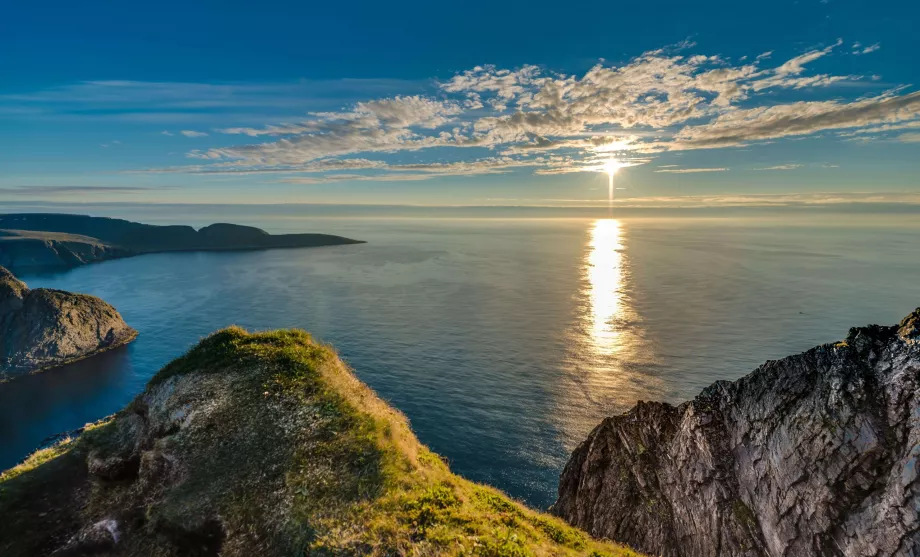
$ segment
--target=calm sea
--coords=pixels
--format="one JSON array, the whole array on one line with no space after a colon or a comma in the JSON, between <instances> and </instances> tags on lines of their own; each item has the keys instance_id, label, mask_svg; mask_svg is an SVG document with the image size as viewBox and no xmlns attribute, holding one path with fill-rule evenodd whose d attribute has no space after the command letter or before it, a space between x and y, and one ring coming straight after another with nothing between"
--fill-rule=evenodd
<instances>
[{"instance_id":1,"label":"calm sea","mask_svg":"<svg viewBox=\"0 0 920 557\"><path fill-rule=\"evenodd\" d=\"M8 467L29 453L43 438L113 413L132 399L159 368L211 331L234 323L252 329L299 327L334 345L362 379L408 416L421 440L451 461L454 470L473 480L486 482L541 508L553 503L559 474L570 452L603 417L623 411L639 400L683 401L717 379L737 379L763 362L844 337L850 325L896 322L920 303L920 219L915 215L796 215L792 218L630 218L616 219L306 218L286 215L235 216L232 221L261 226L273 232L325 231L370 241L366 245L262 252L159 254L102 263L56 274L22 277L33 287L52 287L98 295L114 305L141 334L131 346L67 367L0 385L0 468ZM221 219L184 213L174 218L198 225ZM171 220L162 214L148 222Z\"/></svg>"}]
</instances>

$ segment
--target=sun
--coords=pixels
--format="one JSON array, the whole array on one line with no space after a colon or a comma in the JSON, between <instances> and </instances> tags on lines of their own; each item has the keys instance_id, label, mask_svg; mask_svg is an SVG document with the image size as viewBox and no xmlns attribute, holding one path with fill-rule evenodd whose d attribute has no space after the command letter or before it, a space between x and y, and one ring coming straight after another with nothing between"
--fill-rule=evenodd
<instances>
[{"instance_id":1,"label":"sun","mask_svg":"<svg viewBox=\"0 0 920 557\"><path fill-rule=\"evenodd\" d=\"M617 173L617 171L627 165L621 162L614 159L608 159L600 168L610 176L612 176Z\"/></svg>"}]
</instances>

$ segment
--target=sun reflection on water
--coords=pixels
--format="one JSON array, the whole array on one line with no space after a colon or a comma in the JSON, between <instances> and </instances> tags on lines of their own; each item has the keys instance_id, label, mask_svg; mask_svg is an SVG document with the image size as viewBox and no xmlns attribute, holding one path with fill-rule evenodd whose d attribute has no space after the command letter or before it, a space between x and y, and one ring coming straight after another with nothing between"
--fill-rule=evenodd
<instances>
[{"instance_id":1,"label":"sun reflection on water","mask_svg":"<svg viewBox=\"0 0 920 557\"><path fill-rule=\"evenodd\" d=\"M629 263L626 225L615 219L601 219L592 223L588 233L580 274L577 313L567 335L567 354L564 362L565 372L558 386L558 403L555 418L566 450L572 450L603 418L625 411L639 400L657 400L661 398L663 383L657 372L657 360L652 344L645 338L638 313L630 296L632 276Z\"/></svg>"},{"instance_id":2,"label":"sun reflection on water","mask_svg":"<svg viewBox=\"0 0 920 557\"><path fill-rule=\"evenodd\" d=\"M622 335L613 321L618 317L623 309L621 303L623 284L623 262L620 223L616 220L596 220L589 244L590 250L585 261L585 272L590 289L588 295L592 325L590 331L594 347L598 354L613 354L622 348L618 341Z\"/></svg>"}]
</instances>

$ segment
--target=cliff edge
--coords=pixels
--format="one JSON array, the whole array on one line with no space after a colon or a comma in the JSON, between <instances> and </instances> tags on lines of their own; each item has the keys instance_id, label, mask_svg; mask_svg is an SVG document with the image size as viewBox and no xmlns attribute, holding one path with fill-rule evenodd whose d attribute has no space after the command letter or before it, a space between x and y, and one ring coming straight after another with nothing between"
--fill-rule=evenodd
<instances>
[{"instance_id":1,"label":"cliff edge","mask_svg":"<svg viewBox=\"0 0 920 557\"><path fill-rule=\"evenodd\" d=\"M129 406L108 420L87 427L82 436L34 453L26 462L0 475L0 554L6 556L73 555L137 556L405 555L565 556L622 557L638 555L618 545L596 541L557 518L530 510L494 489L470 482L451 473L447 465L418 441L405 418L358 381L330 348L314 341L304 332L288 330L254 334L232 327L216 333L159 372Z\"/></svg>"},{"instance_id":2,"label":"cliff edge","mask_svg":"<svg viewBox=\"0 0 920 557\"><path fill-rule=\"evenodd\" d=\"M920 556L920 467L920 307L897 325L853 328L844 342L816 347L802 354L768 362L738 381L714 383L693 400L677 406L641 402L627 414L605 419L573 453L563 472L554 513L595 536L615 539L649 553L671 557L734 556Z\"/></svg>"},{"instance_id":3,"label":"cliff edge","mask_svg":"<svg viewBox=\"0 0 920 557\"><path fill-rule=\"evenodd\" d=\"M0 381L19 375L66 364L127 343L134 339L137 333L124 322L116 309L97 297L49 289L30 289L5 268L0 267Z\"/></svg>"}]
</instances>

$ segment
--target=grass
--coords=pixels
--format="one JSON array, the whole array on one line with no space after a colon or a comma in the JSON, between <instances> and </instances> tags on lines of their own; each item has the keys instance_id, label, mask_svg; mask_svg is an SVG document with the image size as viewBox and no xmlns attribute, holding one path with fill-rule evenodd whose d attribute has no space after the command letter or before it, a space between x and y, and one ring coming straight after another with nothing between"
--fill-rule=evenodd
<instances>
[{"instance_id":1,"label":"grass","mask_svg":"<svg viewBox=\"0 0 920 557\"><path fill-rule=\"evenodd\" d=\"M194 544L227 555L467 555L506 556L585 555L612 557L638 555L622 546L593 539L555 517L531 510L493 488L471 482L452 473L444 461L417 440L406 418L357 379L332 350L301 331L285 330L252 334L235 327L216 332L151 379L146 392L112 420L74 442L41 451L20 466L0 476L0 488L41 470L43 464L66 452L76 452L88 458L129 460L140 414L153 423L162 407L181 418L196 411L192 425L160 427L153 439L147 436L135 479L91 483L86 502L78 513L85 524L112 516L127 516L124 551L176 554L194 537ZM14 509L0 498L0 513ZM163 472L164 461L179 470Z\"/></svg>"},{"instance_id":2,"label":"grass","mask_svg":"<svg viewBox=\"0 0 920 557\"><path fill-rule=\"evenodd\" d=\"M73 440L69 436L54 445L37 451L31 454L28 458L18 465L1 473L0 474L0 484L19 476L36 468L68 451Z\"/></svg>"}]
</instances>

